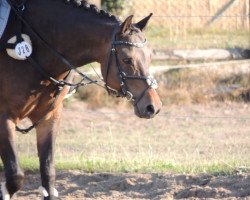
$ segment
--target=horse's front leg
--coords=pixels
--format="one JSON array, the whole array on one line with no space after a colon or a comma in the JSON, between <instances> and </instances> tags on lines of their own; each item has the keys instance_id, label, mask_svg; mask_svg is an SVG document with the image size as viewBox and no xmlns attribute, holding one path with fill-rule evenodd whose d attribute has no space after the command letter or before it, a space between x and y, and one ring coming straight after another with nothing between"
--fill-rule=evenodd
<instances>
[{"instance_id":1,"label":"horse's front leg","mask_svg":"<svg viewBox=\"0 0 250 200\"><path fill-rule=\"evenodd\" d=\"M17 157L15 142L15 125L13 121L9 118L7 114L0 114L0 155L4 166L4 170L6 179L6 183L2 183L1 185L0 196L0 200L7 200L11 198L15 192L16 192L21 188L23 184L24 174L19 165Z\"/></svg>"},{"instance_id":2,"label":"horse's front leg","mask_svg":"<svg viewBox=\"0 0 250 200\"><path fill-rule=\"evenodd\" d=\"M40 164L40 170L42 183L42 187L39 188L44 200L51 200L55 199L58 195L58 194L55 188L55 175L54 158L54 154L55 140L59 125L61 113L62 106L60 106L60 108L53 112L53 113L50 118L45 120L39 124L36 128L37 134L37 143L38 153Z\"/></svg>"}]
</instances>

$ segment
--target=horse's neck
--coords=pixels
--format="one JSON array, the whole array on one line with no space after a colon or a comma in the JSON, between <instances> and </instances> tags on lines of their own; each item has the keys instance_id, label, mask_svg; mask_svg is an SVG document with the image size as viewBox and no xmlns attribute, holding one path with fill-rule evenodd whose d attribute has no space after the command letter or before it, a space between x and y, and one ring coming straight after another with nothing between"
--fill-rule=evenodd
<instances>
[{"instance_id":1,"label":"horse's neck","mask_svg":"<svg viewBox=\"0 0 250 200\"><path fill-rule=\"evenodd\" d=\"M52 1L47 8L52 11L46 11L48 15L44 16L38 24L34 19L32 25L42 36L46 40L51 44L51 46L61 53L77 67L81 66L94 61L100 62L104 62L105 58L107 58L111 45L112 32L117 22L106 17L101 17L94 13L89 12L82 9L73 7L69 5L59 5L58 9L52 6L56 6L55 2ZM52 74L57 74L64 71L68 68L62 65L61 60L56 59L47 51L43 50L46 57L46 65L51 65L46 68L53 71ZM31 11L30 16L33 14L33 18L39 18L39 14L35 14L40 8L40 13L43 12L41 7ZM45 8L46 10L46 3L37 3ZM55 12L49 16L49 13L52 13ZM75 8L74 12L71 11ZM43 30L49 30L46 32ZM38 6L33 4L33 6Z\"/></svg>"},{"instance_id":2,"label":"horse's neck","mask_svg":"<svg viewBox=\"0 0 250 200\"><path fill-rule=\"evenodd\" d=\"M104 22L98 21L96 23L90 22L84 22L76 28L76 31L72 31L72 33L69 33L68 38L73 37L69 44L65 45L68 46L66 49L73 49L68 55L74 60L76 66L81 66L88 63L95 61L102 63L107 57L109 52L111 48L112 39L112 35L115 24L109 24ZM65 47L61 46L62 50ZM75 36L71 36L75 34L73 33L77 34ZM67 52L64 54L67 55Z\"/></svg>"}]
</instances>

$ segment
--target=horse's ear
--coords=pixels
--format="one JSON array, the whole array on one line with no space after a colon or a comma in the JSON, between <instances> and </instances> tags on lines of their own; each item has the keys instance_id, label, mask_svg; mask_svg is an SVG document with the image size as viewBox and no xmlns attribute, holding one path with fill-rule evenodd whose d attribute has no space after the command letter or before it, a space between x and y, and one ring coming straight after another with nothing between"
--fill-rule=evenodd
<instances>
[{"instance_id":1,"label":"horse's ear","mask_svg":"<svg viewBox=\"0 0 250 200\"><path fill-rule=\"evenodd\" d=\"M146 17L136 24L136 28L137 26L142 32L144 30L147 25L150 18L152 17L153 13L150 13L150 15Z\"/></svg>"},{"instance_id":2,"label":"horse's ear","mask_svg":"<svg viewBox=\"0 0 250 200\"><path fill-rule=\"evenodd\" d=\"M133 15L132 15L128 17L127 18L123 23L122 22L120 33L123 34L130 28L132 23Z\"/></svg>"}]
</instances>

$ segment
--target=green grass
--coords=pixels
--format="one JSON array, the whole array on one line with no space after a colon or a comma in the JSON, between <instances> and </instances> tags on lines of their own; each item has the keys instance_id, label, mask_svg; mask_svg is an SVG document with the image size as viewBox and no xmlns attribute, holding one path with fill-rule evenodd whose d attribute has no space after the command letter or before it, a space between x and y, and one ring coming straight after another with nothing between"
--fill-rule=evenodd
<instances>
[{"instance_id":1,"label":"green grass","mask_svg":"<svg viewBox=\"0 0 250 200\"><path fill-rule=\"evenodd\" d=\"M161 85L167 95L161 93L163 102L169 103L157 117L151 120L143 120L134 116L130 107L123 106L115 100L111 101L111 97L107 98L107 94L97 92L91 87L86 88L85 93L88 89L94 95L94 99L90 99L88 106L96 105L95 98L99 98L99 104L103 105L107 100L113 108L89 109L85 104L74 98L68 100L65 104L67 108L63 115L61 131L58 135L56 145L56 168L61 169L79 169L89 172L157 172L180 173L195 173L228 174L233 173L240 168L246 169L250 168L250 105L241 101L232 102L232 98L220 97L226 100L222 103L207 101L203 99L208 91L212 91L216 84L226 85L239 84L243 87L249 87L249 75L228 75L221 73L220 80L213 68L207 69L199 71L195 69L171 70L165 73L161 80L167 85ZM35 132L25 135L17 134L17 147L22 167L27 170L38 170L39 166L37 155ZM195 105L191 102L203 102L204 104ZM225 116L225 118L216 118L216 116ZM225 65L226 70L229 70L229 66ZM238 66L231 66L233 70ZM201 96L195 96L196 92Z\"/></svg>"},{"instance_id":2,"label":"green grass","mask_svg":"<svg viewBox=\"0 0 250 200\"><path fill-rule=\"evenodd\" d=\"M236 161L223 162L219 161L206 162L202 161L201 163L176 163L171 161L157 160L151 160L144 158L140 160L107 160L98 158L100 159L88 159L66 160L56 161L56 170L81 170L89 173L96 172L126 173L132 172L133 173L139 172L140 173L166 173L185 174L190 173L194 174L200 173L204 173L216 175L226 175L233 174L240 171L249 171L249 168L244 168L240 162L236 160ZM30 157L22 156L20 159L20 163L23 169L27 171L39 171L39 163L37 157ZM250 166L249 163L246 162L244 166ZM3 170L2 162L0 165L0 169Z\"/></svg>"},{"instance_id":3,"label":"green grass","mask_svg":"<svg viewBox=\"0 0 250 200\"><path fill-rule=\"evenodd\" d=\"M161 115L149 121L139 119L129 114L123 112L117 115L115 110L103 112L98 110L94 112L82 107L75 102L66 111L62 123L62 127L57 139L55 161L57 170L77 169L89 172L134 172L145 173L149 172L164 173L187 173L232 174L240 170L249 170L250 164L250 147L249 142L250 134L249 120L245 119L223 118L204 118L199 116L209 115L210 116L220 116L229 109L223 103L213 107L192 106L185 108L185 106L167 109L167 115ZM17 145L21 166L26 170L38 171L39 166L36 149L35 134L31 133L30 135L17 135ZM250 108L245 104L230 104L230 116L238 116L249 115ZM178 116L198 116L193 118L184 117L179 119L170 117L171 115ZM68 117L76 119L68 121ZM244 106L245 113L241 113ZM105 112L111 112L109 115Z\"/></svg>"},{"instance_id":4,"label":"green grass","mask_svg":"<svg viewBox=\"0 0 250 200\"><path fill-rule=\"evenodd\" d=\"M183 32L179 32L171 31L168 27L164 26L162 27L152 26L147 29L146 34L151 47L157 49L157 48L164 49L200 49L217 48L221 48L225 49L230 48L250 48L250 30L223 30L210 28L198 29L190 29Z\"/></svg>"},{"instance_id":5,"label":"green grass","mask_svg":"<svg viewBox=\"0 0 250 200\"><path fill-rule=\"evenodd\" d=\"M236 161L232 161L229 163L224 163L218 162L207 164L203 163L197 164L178 164L170 162L159 160L133 160L135 161L127 160L81 160L78 162L70 162L72 161L57 163L57 169L75 169L82 170L88 172L124 172L128 173L128 172L151 173L160 173L164 172L171 173L198 173L219 174L232 174L238 170L242 166ZM249 162L248 165L249 167Z\"/></svg>"}]
</instances>

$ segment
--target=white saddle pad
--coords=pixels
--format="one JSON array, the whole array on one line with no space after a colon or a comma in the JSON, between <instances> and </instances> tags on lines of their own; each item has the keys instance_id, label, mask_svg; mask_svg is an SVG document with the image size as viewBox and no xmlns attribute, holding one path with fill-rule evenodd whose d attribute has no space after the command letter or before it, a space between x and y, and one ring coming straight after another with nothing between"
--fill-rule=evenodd
<instances>
[{"instance_id":1,"label":"white saddle pad","mask_svg":"<svg viewBox=\"0 0 250 200\"><path fill-rule=\"evenodd\" d=\"M7 2L6 0L0 0L0 38L1 38L3 34L7 24L10 12L10 6Z\"/></svg>"}]
</instances>

